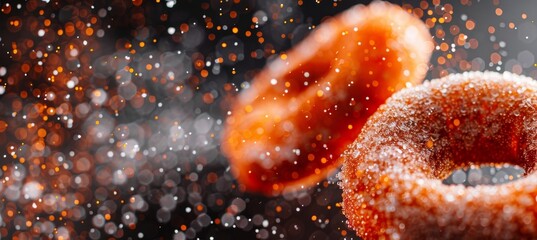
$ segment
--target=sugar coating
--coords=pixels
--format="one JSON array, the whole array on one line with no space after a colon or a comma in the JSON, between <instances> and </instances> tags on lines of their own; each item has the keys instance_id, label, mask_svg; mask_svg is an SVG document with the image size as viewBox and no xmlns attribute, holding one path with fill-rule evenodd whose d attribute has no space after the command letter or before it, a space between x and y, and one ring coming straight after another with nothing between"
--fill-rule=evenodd
<instances>
[{"instance_id":1,"label":"sugar coating","mask_svg":"<svg viewBox=\"0 0 537 240\"><path fill-rule=\"evenodd\" d=\"M253 81L251 87L239 95L226 121L226 127L223 133L222 149L229 158L232 171L245 189L271 196L314 185L340 166L339 156L357 136L366 120L393 92L411 84L421 82L425 75L433 45L427 28L421 21L398 6L382 2L375 2L367 6L358 5L324 22L303 41L286 54L286 58L280 58L269 64Z\"/></svg>"},{"instance_id":2,"label":"sugar coating","mask_svg":"<svg viewBox=\"0 0 537 240\"><path fill-rule=\"evenodd\" d=\"M377 239L385 237L395 239L474 239L478 238L497 239L537 238L537 174L533 173L537 157L537 82L529 78L508 73L478 72L468 72L461 74L455 74L428 82L416 87L403 90L393 95L367 122L358 138L349 147L342 156L344 163L340 178L340 185L343 190L343 210L351 226L363 239ZM472 165L501 163L516 164L525 169L527 176L517 181L495 186L481 185L474 187L465 187L461 185L445 185L440 182L456 168Z\"/></svg>"}]
</instances>

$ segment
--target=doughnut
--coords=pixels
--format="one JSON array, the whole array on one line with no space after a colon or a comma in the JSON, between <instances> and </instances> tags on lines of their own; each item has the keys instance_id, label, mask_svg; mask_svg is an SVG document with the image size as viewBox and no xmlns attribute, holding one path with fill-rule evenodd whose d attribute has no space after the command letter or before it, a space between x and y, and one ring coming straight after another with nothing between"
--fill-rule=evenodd
<instances>
[{"instance_id":1,"label":"doughnut","mask_svg":"<svg viewBox=\"0 0 537 240\"><path fill-rule=\"evenodd\" d=\"M358 5L324 22L304 40L290 51L267 65L253 80L250 87L244 91L234 100L222 134L222 150L229 159L232 171L243 189L271 196L312 185L325 178L340 166L339 156L357 136L366 120L394 91L421 81L427 70L427 64L433 48L431 37L425 25L418 19L397 6L382 2L375 2L368 6Z\"/></svg>"},{"instance_id":2,"label":"doughnut","mask_svg":"<svg viewBox=\"0 0 537 240\"><path fill-rule=\"evenodd\" d=\"M405 89L395 94L370 117L359 136L342 155L343 166L339 176L343 199L342 208L350 226L365 239L534 239L537 235L537 173L533 172L536 166L537 152L537 82L529 78L509 73L477 72L469 72L461 74L454 74L411 88ZM480 185L473 187L442 184L442 180L455 169L484 164L507 164L519 166L525 170L526 177L501 185Z\"/></svg>"}]
</instances>

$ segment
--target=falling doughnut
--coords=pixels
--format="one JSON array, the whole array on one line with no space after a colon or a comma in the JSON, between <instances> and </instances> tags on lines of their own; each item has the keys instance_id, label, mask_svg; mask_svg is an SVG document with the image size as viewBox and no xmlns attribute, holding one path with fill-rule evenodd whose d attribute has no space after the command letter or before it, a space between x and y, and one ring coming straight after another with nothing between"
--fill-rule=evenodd
<instances>
[{"instance_id":1,"label":"falling doughnut","mask_svg":"<svg viewBox=\"0 0 537 240\"><path fill-rule=\"evenodd\" d=\"M229 158L233 173L246 190L273 196L287 190L294 190L313 185L333 172L340 164L339 157L347 145L355 139L369 116L394 92L404 87L421 82L427 70L427 64L433 48L431 37L425 25L400 7L383 2L375 2L368 6L358 5L324 22L295 48L266 66L253 81L250 88L241 93L233 103L222 137L222 149Z\"/></svg>"}]
</instances>

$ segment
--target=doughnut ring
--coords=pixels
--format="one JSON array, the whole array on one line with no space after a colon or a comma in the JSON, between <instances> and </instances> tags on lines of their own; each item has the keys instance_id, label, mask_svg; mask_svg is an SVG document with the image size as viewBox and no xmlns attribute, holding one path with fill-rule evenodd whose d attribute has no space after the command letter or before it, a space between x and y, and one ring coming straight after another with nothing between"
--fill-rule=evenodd
<instances>
[{"instance_id":1,"label":"doughnut ring","mask_svg":"<svg viewBox=\"0 0 537 240\"><path fill-rule=\"evenodd\" d=\"M231 170L240 183L240 189L271 196L315 185L340 167L339 156L358 135L362 126L370 115L394 92L408 85L420 83L426 74L428 61L433 49L433 44L428 30L421 20L398 6L383 2L374 2L367 6L358 5L324 22L304 40L281 58L270 63L257 75L248 89L240 94L232 104L222 136L222 149L230 161Z\"/></svg>"},{"instance_id":2,"label":"doughnut ring","mask_svg":"<svg viewBox=\"0 0 537 240\"><path fill-rule=\"evenodd\" d=\"M537 173L533 173L536 166L537 152L537 82L529 78L508 73L470 72L462 74L455 74L425 83L417 87L405 89L393 95L367 122L358 138L342 155L344 163L340 177L340 185L343 190L343 212L347 217L350 225L364 239L410 239L442 239L529 239L537 237ZM520 166L527 172L524 178L503 185L467 187L460 185L443 185L441 181L457 168L474 165L507 163Z\"/></svg>"}]
</instances>

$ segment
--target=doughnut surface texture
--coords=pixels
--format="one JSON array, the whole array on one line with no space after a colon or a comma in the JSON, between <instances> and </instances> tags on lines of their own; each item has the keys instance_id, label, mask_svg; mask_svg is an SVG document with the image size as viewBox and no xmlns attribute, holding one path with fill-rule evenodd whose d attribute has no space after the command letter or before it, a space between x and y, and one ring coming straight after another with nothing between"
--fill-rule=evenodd
<instances>
[{"instance_id":1,"label":"doughnut surface texture","mask_svg":"<svg viewBox=\"0 0 537 240\"><path fill-rule=\"evenodd\" d=\"M382 2L375 2L368 6L356 6L324 22L297 46L285 55L269 64L253 81L250 87L240 94L234 103L222 137L222 149L229 158L232 172L246 190L273 196L285 191L310 186L325 178L341 164L339 157L347 145L355 139L366 120L393 92L411 84L421 82L427 69L427 65L433 46L428 30L421 21L397 6Z\"/></svg>"},{"instance_id":2,"label":"doughnut surface texture","mask_svg":"<svg viewBox=\"0 0 537 240\"><path fill-rule=\"evenodd\" d=\"M342 156L344 163L340 176L343 193L343 210L351 225L363 239L379 239L384 237L396 239L533 239L537 237L537 176L534 172L537 156L537 82L529 78L507 73L502 74L489 72L471 72L451 75L413 88L405 89L393 95L368 121L357 139ZM473 187L465 187L461 185L444 185L440 182L456 168L473 165L512 163L525 169L527 176L516 181L501 185L481 185Z\"/></svg>"}]
</instances>

